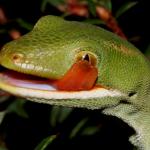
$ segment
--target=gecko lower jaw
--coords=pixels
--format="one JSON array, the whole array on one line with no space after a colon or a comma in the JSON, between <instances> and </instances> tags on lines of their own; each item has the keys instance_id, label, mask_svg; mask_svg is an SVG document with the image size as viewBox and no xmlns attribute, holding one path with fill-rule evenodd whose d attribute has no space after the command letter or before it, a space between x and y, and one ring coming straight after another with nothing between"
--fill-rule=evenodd
<instances>
[{"instance_id":1,"label":"gecko lower jaw","mask_svg":"<svg viewBox=\"0 0 150 150\"><path fill-rule=\"evenodd\" d=\"M56 88L50 85L48 79L45 79L37 77L24 74L15 72L16 71L5 71L0 73L0 89L1 89L14 95L20 96L22 97L26 97L42 99L60 99L58 100L65 99L91 99L95 98L95 99L107 97L119 97L123 95L120 91L114 90L109 90L100 86L96 86L96 85L91 89L90 90L72 91L57 90Z\"/></svg>"}]
</instances>

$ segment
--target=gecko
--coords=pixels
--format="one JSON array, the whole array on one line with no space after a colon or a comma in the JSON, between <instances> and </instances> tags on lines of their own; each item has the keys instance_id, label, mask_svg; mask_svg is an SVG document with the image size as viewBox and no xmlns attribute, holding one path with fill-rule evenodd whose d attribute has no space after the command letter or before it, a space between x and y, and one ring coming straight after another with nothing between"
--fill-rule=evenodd
<instances>
[{"instance_id":1,"label":"gecko","mask_svg":"<svg viewBox=\"0 0 150 150\"><path fill-rule=\"evenodd\" d=\"M68 21L56 16L48 15L39 19L31 31L23 36L4 45L0 52L0 63L5 69L0 72L0 89L17 96L22 97L35 102L68 107L74 107L92 109L102 109L103 114L115 116L121 119L134 129L136 133L129 138L129 141L140 150L150 150L150 62L137 48L127 41L108 31L99 27L85 23L74 21Z\"/></svg>"}]
</instances>

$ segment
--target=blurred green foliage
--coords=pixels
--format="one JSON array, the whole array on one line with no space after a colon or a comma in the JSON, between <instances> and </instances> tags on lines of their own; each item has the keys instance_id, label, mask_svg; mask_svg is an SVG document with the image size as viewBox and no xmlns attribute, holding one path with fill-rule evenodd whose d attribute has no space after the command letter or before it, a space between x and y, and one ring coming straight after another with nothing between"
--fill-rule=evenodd
<instances>
[{"instance_id":1,"label":"blurred green foliage","mask_svg":"<svg viewBox=\"0 0 150 150\"><path fill-rule=\"evenodd\" d=\"M56 135L52 135L42 140L37 146L34 150L45 150L48 145L53 142L53 139L54 141L57 136Z\"/></svg>"},{"instance_id":2,"label":"blurred green foliage","mask_svg":"<svg viewBox=\"0 0 150 150\"><path fill-rule=\"evenodd\" d=\"M120 17L122 15L134 6L139 2L127 2L121 6L117 11L115 15L116 18Z\"/></svg>"}]
</instances>

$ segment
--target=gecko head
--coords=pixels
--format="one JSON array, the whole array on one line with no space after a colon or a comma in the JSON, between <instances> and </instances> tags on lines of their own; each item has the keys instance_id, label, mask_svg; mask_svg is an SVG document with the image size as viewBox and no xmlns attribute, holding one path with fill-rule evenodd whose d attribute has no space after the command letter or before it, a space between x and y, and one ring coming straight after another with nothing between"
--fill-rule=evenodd
<instances>
[{"instance_id":1,"label":"gecko head","mask_svg":"<svg viewBox=\"0 0 150 150\"><path fill-rule=\"evenodd\" d=\"M139 70L139 65L144 69L147 63L146 60L135 47L111 33L95 26L76 22L70 22L54 16L47 16L40 19L34 27L32 31L18 39L7 44L3 47L0 53L0 62L3 67L7 68L6 71L0 73L0 88L15 95L21 96L30 99L34 101L52 104L69 106L73 106L91 108L99 108L116 105L123 100L129 101L132 94L135 95L140 91L141 83L144 84L141 75L144 70ZM145 71L145 73L147 77L149 72Z\"/></svg>"}]
</instances>

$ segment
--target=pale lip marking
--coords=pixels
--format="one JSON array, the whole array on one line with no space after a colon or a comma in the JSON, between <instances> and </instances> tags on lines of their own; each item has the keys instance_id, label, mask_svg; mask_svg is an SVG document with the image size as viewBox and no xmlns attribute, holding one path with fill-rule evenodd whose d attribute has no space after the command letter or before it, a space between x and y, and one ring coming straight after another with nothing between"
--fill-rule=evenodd
<instances>
[{"instance_id":1,"label":"pale lip marking","mask_svg":"<svg viewBox=\"0 0 150 150\"><path fill-rule=\"evenodd\" d=\"M29 75L24 74L13 71L8 71L6 72L1 72L0 74L0 78L2 79L9 84L16 87L20 87L30 89L48 90L55 90L57 89L49 84L47 79L43 79L34 77Z\"/></svg>"},{"instance_id":2,"label":"pale lip marking","mask_svg":"<svg viewBox=\"0 0 150 150\"><path fill-rule=\"evenodd\" d=\"M124 96L126 95L120 92L120 91L114 90L108 89L110 90L100 87L96 87L90 90L86 91L60 91L51 86L47 81L45 84L45 82L41 80L42 81L32 80L34 81L28 80L24 80L17 78L14 77L8 74L2 73L1 71L0 76L0 89L1 89L10 93L16 95L23 97L39 98L50 99L90 99L94 98L113 97L119 97Z\"/></svg>"}]
</instances>

